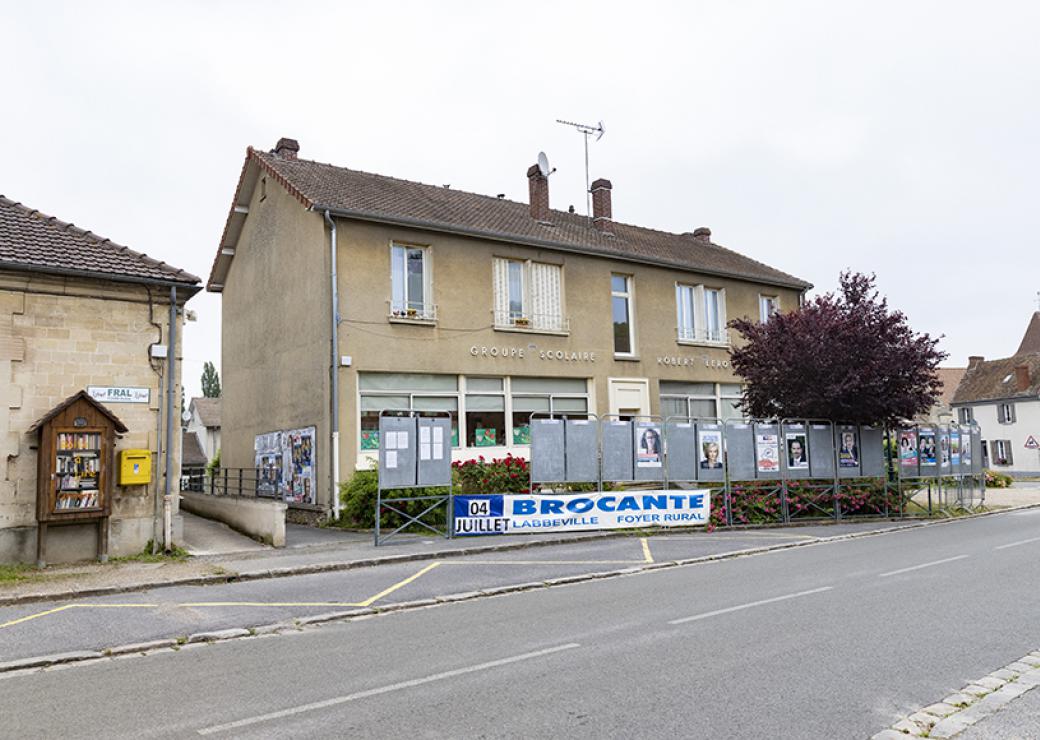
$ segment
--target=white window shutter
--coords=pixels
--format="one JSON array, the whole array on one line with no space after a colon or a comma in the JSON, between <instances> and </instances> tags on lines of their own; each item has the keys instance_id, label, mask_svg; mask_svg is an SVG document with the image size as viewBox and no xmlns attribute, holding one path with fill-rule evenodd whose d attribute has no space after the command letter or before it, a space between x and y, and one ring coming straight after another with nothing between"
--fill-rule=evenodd
<instances>
[{"instance_id":1,"label":"white window shutter","mask_svg":"<svg viewBox=\"0 0 1040 740\"><path fill-rule=\"evenodd\" d=\"M493 262L494 320L494 325L507 325L509 313L508 270L508 259L495 258Z\"/></svg>"},{"instance_id":2,"label":"white window shutter","mask_svg":"<svg viewBox=\"0 0 1040 740\"><path fill-rule=\"evenodd\" d=\"M558 330L562 329L561 320L562 311L561 300L561 274L562 270L560 266L540 263L531 263L531 291L533 322L535 328L551 330Z\"/></svg>"}]
</instances>

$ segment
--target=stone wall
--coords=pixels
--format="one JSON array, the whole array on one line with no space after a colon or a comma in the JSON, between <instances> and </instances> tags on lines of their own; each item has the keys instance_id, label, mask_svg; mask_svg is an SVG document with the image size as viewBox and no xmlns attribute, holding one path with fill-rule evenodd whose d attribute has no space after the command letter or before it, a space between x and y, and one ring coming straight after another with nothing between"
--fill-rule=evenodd
<instances>
[{"instance_id":1,"label":"stone wall","mask_svg":"<svg viewBox=\"0 0 1040 740\"><path fill-rule=\"evenodd\" d=\"M0 562L32 560L35 556L35 508L37 481L36 437L26 431L53 407L89 385L148 387L151 395L150 404L111 404L109 408L130 430L117 441L117 449L150 449L153 453L153 482L146 486L114 486L109 553L116 556L140 551L152 536L157 491L162 493L161 466L156 459L161 402L158 377L148 357L151 343L167 343L168 294L163 288L151 288L151 303L147 286L46 277L33 273L0 272L0 534ZM93 524L54 528L48 542L48 559L53 562L92 557L94 545ZM179 433L175 439L174 460L179 460ZM174 470L173 481L179 481L179 467Z\"/></svg>"}]
</instances>

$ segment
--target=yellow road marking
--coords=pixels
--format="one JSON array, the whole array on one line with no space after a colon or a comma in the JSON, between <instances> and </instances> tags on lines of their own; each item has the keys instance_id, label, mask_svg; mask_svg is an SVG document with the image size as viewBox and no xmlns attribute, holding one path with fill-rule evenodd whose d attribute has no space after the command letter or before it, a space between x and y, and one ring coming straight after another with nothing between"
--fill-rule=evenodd
<instances>
[{"instance_id":1,"label":"yellow road marking","mask_svg":"<svg viewBox=\"0 0 1040 740\"><path fill-rule=\"evenodd\" d=\"M647 563L653 563L654 561L650 550L648 540L646 536L641 538L642 549L644 554L646 564Z\"/></svg>"},{"instance_id":2,"label":"yellow road marking","mask_svg":"<svg viewBox=\"0 0 1040 740\"><path fill-rule=\"evenodd\" d=\"M226 602L193 602L174 604L173 606L177 608L210 607L327 607L356 607L366 605L359 603L335 602L243 602L230 601Z\"/></svg>"},{"instance_id":3,"label":"yellow road marking","mask_svg":"<svg viewBox=\"0 0 1040 740\"><path fill-rule=\"evenodd\" d=\"M71 608L75 605L67 605L60 607L23 617L0 624L0 629L12 626L52 614L57 613Z\"/></svg>"},{"instance_id":4,"label":"yellow road marking","mask_svg":"<svg viewBox=\"0 0 1040 740\"><path fill-rule=\"evenodd\" d=\"M430 571L440 565L442 561L434 561L413 575L393 585L372 597L360 603L358 606L366 607L383 598L416 580Z\"/></svg>"},{"instance_id":5,"label":"yellow road marking","mask_svg":"<svg viewBox=\"0 0 1040 740\"><path fill-rule=\"evenodd\" d=\"M69 604L29 615L0 624L0 629L13 626L57 613L72 609L81 608L155 608L157 604Z\"/></svg>"},{"instance_id":6,"label":"yellow road marking","mask_svg":"<svg viewBox=\"0 0 1040 740\"><path fill-rule=\"evenodd\" d=\"M451 565L593 565L598 564L629 565L646 562L642 560L529 560L525 561L511 560L454 560L442 562Z\"/></svg>"}]
</instances>

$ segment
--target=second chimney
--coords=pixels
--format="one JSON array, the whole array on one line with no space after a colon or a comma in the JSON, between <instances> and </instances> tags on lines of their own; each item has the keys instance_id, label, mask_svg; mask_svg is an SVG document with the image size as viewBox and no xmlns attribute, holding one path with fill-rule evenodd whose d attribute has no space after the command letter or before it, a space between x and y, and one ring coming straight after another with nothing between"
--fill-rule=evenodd
<instances>
[{"instance_id":1,"label":"second chimney","mask_svg":"<svg viewBox=\"0 0 1040 740\"><path fill-rule=\"evenodd\" d=\"M274 154L284 159L297 159L298 154L300 147L298 142L294 139L284 137L279 139L274 149Z\"/></svg>"},{"instance_id":2,"label":"second chimney","mask_svg":"<svg viewBox=\"0 0 1040 740\"><path fill-rule=\"evenodd\" d=\"M612 206L611 197L612 185L609 180L599 178L591 184L593 224L597 230L609 234L612 230Z\"/></svg>"},{"instance_id":3,"label":"second chimney","mask_svg":"<svg viewBox=\"0 0 1040 740\"><path fill-rule=\"evenodd\" d=\"M984 356L968 356L968 369L970 370L984 362Z\"/></svg>"},{"instance_id":4,"label":"second chimney","mask_svg":"<svg viewBox=\"0 0 1040 740\"><path fill-rule=\"evenodd\" d=\"M1016 390L1019 392L1027 391L1031 386L1031 382L1029 368L1027 365L1019 365L1015 367Z\"/></svg>"},{"instance_id":5,"label":"second chimney","mask_svg":"<svg viewBox=\"0 0 1040 740\"><path fill-rule=\"evenodd\" d=\"M540 169L537 164L528 168L530 211L531 217L541 223L549 224L549 203L548 178L541 173Z\"/></svg>"}]
</instances>

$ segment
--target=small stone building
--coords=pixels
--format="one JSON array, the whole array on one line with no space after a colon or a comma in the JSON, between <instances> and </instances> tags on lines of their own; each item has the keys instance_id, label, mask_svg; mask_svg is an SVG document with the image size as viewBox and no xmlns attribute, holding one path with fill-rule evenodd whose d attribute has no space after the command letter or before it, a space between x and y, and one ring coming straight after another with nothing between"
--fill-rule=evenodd
<instances>
[{"instance_id":1,"label":"small stone building","mask_svg":"<svg viewBox=\"0 0 1040 740\"><path fill-rule=\"evenodd\" d=\"M149 540L161 535L161 510L165 424L164 407L168 368L163 349L169 347L169 308L172 299L179 307L200 289L198 277L11 200L0 195L0 562L33 562L36 548L37 439L29 430L54 407L84 389L119 417L128 429L116 442L116 450L146 449L151 452L152 481L147 485L113 486L109 537L112 556L139 552ZM55 528L47 541L50 562L61 562L93 557L97 527L86 524ZM175 424L174 461L179 460L180 423ZM179 338L174 361L174 383L179 386ZM179 481L179 470L170 470L173 483ZM174 532L177 537L179 516L174 518Z\"/></svg>"}]
</instances>

